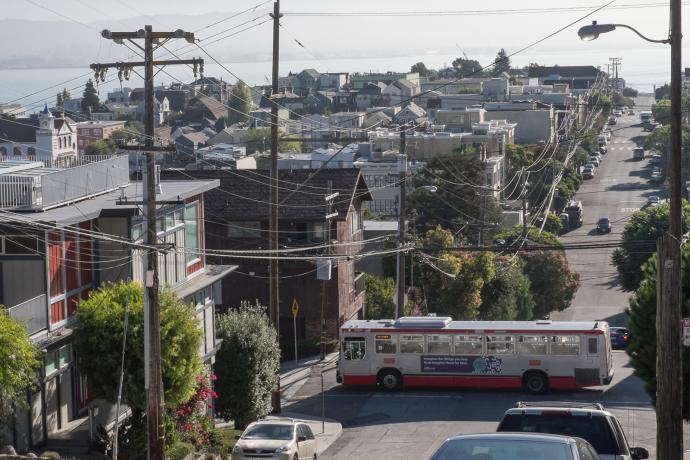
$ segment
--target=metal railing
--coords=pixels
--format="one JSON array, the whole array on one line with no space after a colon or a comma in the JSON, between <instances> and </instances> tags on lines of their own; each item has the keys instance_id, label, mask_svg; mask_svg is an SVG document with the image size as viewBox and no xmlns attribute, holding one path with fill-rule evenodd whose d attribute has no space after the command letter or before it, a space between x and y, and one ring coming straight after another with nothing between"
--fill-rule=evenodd
<instances>
[{"instance_id":1,"label":"metal railing","mask_svg":"<svg viewBox=\"0 0 690 460\"><path fill-rule=\"evenodd\" d=\"M24 324L27 329L30 336L38 332L48 328L48 322L46 298L45 293L9 308L8 311L10 316Z\"/></svg>"},{"instance_id":2,"label":"metal railing","mask_svg":"<svg viewBox=\"0 0 690 460\"><path fill-rule=\"evenodd\" d=\"M71 160L66 159L53 162L44 162L48 168L56 169L37 168L33 170L2 174L2 163L0 163L0 208L11 208L17 210L42 210L79 200L101 193L116 189L120 186L129 184L129 168L127 156L95 156Z\"/></svg>"},{"instance_id":3,"label":"metal railing","mask_svg":"<svg viewBox=\"0 0 690 460\"><path fill-rule=\"evenodd\" d=\"M354 287L355 295L357 295L365 290L366 287L365 282L365 274L364 272L360 272L355 276L354 281Z\"/></svg>"}]
</instances>

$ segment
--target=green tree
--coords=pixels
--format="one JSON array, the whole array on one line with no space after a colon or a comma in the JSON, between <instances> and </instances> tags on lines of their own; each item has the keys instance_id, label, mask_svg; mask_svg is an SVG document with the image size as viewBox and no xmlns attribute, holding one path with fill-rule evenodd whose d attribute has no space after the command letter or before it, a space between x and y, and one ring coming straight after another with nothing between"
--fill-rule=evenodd
<instances>
[{"instance_id":1,"label":"green tree","mask_svg":"<svg viewBox=\"0 0 690 460\"><path fill-rule=\"evenodd\" d=\"M605 95L600 92L593 92L588 98L587 102L589 110L593 110L597 108L601 108L604 116L608 116L611 110L613 103L610 97Z\"/></svg>"},{"instance_id":2,"label":"green tree","mask_svg":"<svg viewBox=\"0 0 690 460\"><path fill-rule=\"evenodd\" d=\"M637 97L638 95L638 91L633 88L629 87L627 87L623 89L622 95L626 97L633 98Z\"/></svg>"},{"instance_id":3,"label":"green tree","mask_svg":"<svg viewBox=\"0 0 690 460\"><path fill-rule=\"evenodd\" d=\"M523 272L529 279L534 303L533 313L535 318L542 318L554 311L562 311L569 307L580 285L579 274L570 270L568 262L564 254L560 251L522 251L519 256L524 261Z\"/></svg>"},{"instance_id":4,"label":"green tree","mask_svg":"<svg viewBox=\"0 0 690 460\"><path fill-rule=\"evenodd\" d=\"M247 148L247 153L249 154L261 151L265 151L270 148L271 137L270 128L256 128L248 130L245 136L245 141ZM279 152L285 152L294 151L299 152L301 147L299 141L291 140L290 136L285 136L281 129L279 133Z\"/></svg>"},{"instance_id":5,"label":"green tree","mask_svg":"<svg viewBox=\"0 0 690 460\"><path fill-rule=\"evenodd\" d=\"M24 325L10 316L4 306L0 305L0 427L12 422L16 409L27 409L26 390L36 382L40 365L36 348L30 343L28 334Z\"/></svg>"},{"instance_id":6,"label":"green tree","mask_svg":"<svg viewBox=\"0 0 690 460\"><path fill-rule=\"evenodd\" d=\"M365 282L366 290L365 294L366 312L367 319L382 319L393 318L395 314L395 305L393 302L393 297L395 293L395 281L391 277L384 278L375 276L367 273L365 276Z\"/></svg>"},{"instance_id":7,"label":"green tree","mask_svg":"<svg viewBox=\"0 0 690 460\"><path fill-rule=\"evenodd\" d=\"M99 107L100 103L99 99L98 94L91 79L89 79L85 86L82 99L81 104L82 111L86 113L90 110L94 110L95 108Z\"/></svg>"},{"instance_id":8,"label":"green tree","mask_svg":"<svg viewBox=\"0 0 690 460\"><path fill-rule=\"evenodd\" d=\"M429 72L429 71L426 66L423 62L419 62L411 66L411 68L410 72L413 73L417 73L422 77L427 77Z\"/></svg>"},{"instance_id":9,"label":"green tree","mask_svg":"<svg viewBox=\"0 0 690 460\"><path fill-rule=\"evenodd\" d=\"M671 120L671 103L670 99L661 99L656 102L652 107L652 113L656 121L665 125L669 124Z\"/></svg>"},{"instance_id":10,"label":"green tree","mask_svg":"<svg viewBox=\"0 0 690 460\"><path fill-rule=\"evenodd\" d=\"M452 62L452 66L456 69L458 73L460 78L481 76L483 73L481 64L477 60L469 59L465 54L464 56L456 59Z\"/></svg>"},{"instance_id":11,"label":"green tree","mask_svg":"<svg viewBox=\"0 0 690 460\"><path fill-rule=\"evenodd\" d=\"M214 127L216 132L220 132L228 126L228 117L221 117L216 120Z\"/></svg>"},{"instance_id":12,"label":"green tree","mask_svg":"<svg viewBox=\"0 0 690 460\"><path fill-rule=\"evenodd\" d=\"M492 76L496 77L500 76L503 72L509 72L511 68L510 65L510 59L503 47L498 52L495 59L494 58L492 73L491 71Z\"/></svg>"},{"instance_id":13,"label":"green tree","mask_svg":"<svg viewBox=\"0 0 690 460\"><path fill-rule=\"evenodd\" d=\"M667 202L659 206L649 207L634 213L626 225L622 234L622 241L626 244L613 252L612 260L618 271L621 284L625 290L634 290L638 288L644 276L642 267L656 249L656 240L668 230L670 206ZM684 199L682 210L682 233L687 232L690 227L690 207Z\"/></svg>"},{"instance_id":14,"label":"green tree","mask_svg":"<svg viewBox=\"0 0 690 460\"><path fill-rule=\"evenodd\" d=\"M546 222L544 225L544 231L549 233L553 235L557 235L561 232L562 228L562 223L560 219L556 214L552 212L548 212L546 215Z\"/></svg>"},{"instance_id":15,"label":"green tree","mask_svg":"<svg viewBox=\"0 0 690 460\"><path fill-rule=\"evenodd\" d=\"M670 85L666 83L662 86L654 90L656 100L665 99L670 99L671 90Z\"/></svg>"},{"instance_id":16,"label":"green tree","mask_svg":"<svg viewBox=\"0 0 690 460\"><path fill-rule=\"evenodd\" d=\"M97 141L90 144L86 147L85 152L86 155L110 155L114 153L117 149L117 143L115 139L111 138L101 140Z\"/></svg>"},{"instance_id":17,"label":"green tree","mask_svg":"<svg viewBox=\"0 0 690 460\"><path fill-rule=\"evenodd\" d=\"M458 232L470 238L474 243L481 226L485 240L489 240L500 222L500 211L492 197L486 196L491 192L478 188L484 185L485 175L485 167L479 156L471 153L455 153L449 156L435 157L412 179L416 191L409 196L408 214L413 211L416 213L415 226L417 233L421 234L440 225L454 232ZM437 187L436 193L432 193L422 187L432 185Z\"/></svg>"},{"instance_id":18,"label":"green tree","mask_svg":"<svg viewBox=\"0 0 690 460\"><path fill-rule=\"evenodd\" d=\"M634 338L626 350L630 358L635 374L645 382L645 388L652 401L655 405L656 393L656 376L657 372L656 355L656 330L657 298L656 294L657 288L657 259L655 254L642 268L643 278L634 294L629 301L629 321L628 325ZM685 245L682 250L682 303L683 317L690 316L690 252ZM690 420L690 352L687 347L683 347L683 402L683 419Z\"/></svg>"},{"instance_id":19,"label":"green tree","mask_svg":"<svg viewBox=\"0 0 690 460\"><path fill-rule=\"evenodd\" d=\"M228 112L228 124L231 125L238 122L246 122L249 118L249 114L252 107L252 98L249 87L244 82L240 80L233 87L229 97L228 105L230 109Z\"/></svg>"},{"instance_id":20,"label":"green tree","mask_svg":"<svg viewBox=\"0 0 690 460\"><path fill-rule=\"evenodd\" d=\"M633 107L634 105L634 100L619 93L613 93L611 97L612 102L615 107L624 107L622 106Z\"/></svg>"},{"instance_id":21,"label":"green tree","mask_svg":"<svg viewBox=\"0 0 690 460\"><path fill-rule=\"evenodd\" d=\"M63 105L63 101L62 92L58 92L56 96L56 105L57 107L61 107Z\"/></svg>"},{"instance_id":22,"label":"green tree","mask_svg":"<svg viewBox=\"0 0 690 460\"><path fill-rule=\"evenodd\" d=\"M226 420L234 420L236 429L242 429L249 423L268 414L271 409L271 390L277 384L280 356L280 351L275 330L270 323L263 306L244 303L236 310L231 310L219 318L218 327L223 341L220 349L217 353L215 370L217 375L216 390L219 394L216 404L217 413Z\"/></svg>"},{"instance_id":23,"label":"green tree","mask_svg":"<svg viewBox=\"0 0 690 460\"><path fill-rule=\"evenodd\" d=\"M440 314L450 316L457 320L475 320L479 318L482 301L481 294L486 284L492 282L495 276L494 254L489 252L481 252L479 253L460 253L456 255L457 264L454 268L455 270L454 277L450 282L447 288L441 292L437 309Z\"/></svg>"},{"instance_id":24,"label":"green tree","mask_svg":"<svg viewBox=\"0 0 690 460\"><path fill-rule=\"evenodd\" d=\"M530 281L524 274L522 270L523 263L518 259L516 264L508 259L496 259L495 277L485 284L481 292L482 301L479 311L479 319L493 321L505 320L509 321L516 320L531 320L533 316L534 301L532 295Z\"/></svg>"},{"instance_id":25,"label":"green tree","mask_svg":"<svg viewBox=\"0 0 690 460\"><path fill-rule=\"evenodd\" d=\"M532 225L528 225L527 234L527 244L543 246L552 246L560 248L561 244L556 235L547 231L540 232L539 228ZM495 236L496 240L500 239L505 241L504 246L513 246L522 244L523 240L523 234L524 230L522 225L517 225L509 230L503 231Z\"/></svg>"},{"instance_id":26,"label":"green tree","mask_svg":"<svg viewBox=\"0 0 690 460\"><path fill-rule=\"evenodd\" d=\"M125 305L129 302L129 324L127 336L127 351L125 355L125 373L123 393L123 402L141 413L146 409L146 394L144 388L144 314L143 289L135 282L127 283L122 281L118 283L107 283L91 293L89 298L80 302L76 312L76 324L74 332L74 346L79 358L79 364L88 377L90 388L94 397L112 401L116 400L121 361L121 351L124 328ZM194 393L196 385L195 377L203 373L199 349L203 340L193 306L178 299L171 291L166 289L160 293L161 352L165 402L174 406L187 401Z\"/></svg>"},{"instance_id":27,"label":"green tree","mask_svg":"<svg viewBox=\"0 0 690 460\"><path fill-rule=\"evenodd\" d=\"M63 88L62 93L62 99L64 101L62 102L71 100L71 93L65 88Z\"/></svg>"}]
</instances>

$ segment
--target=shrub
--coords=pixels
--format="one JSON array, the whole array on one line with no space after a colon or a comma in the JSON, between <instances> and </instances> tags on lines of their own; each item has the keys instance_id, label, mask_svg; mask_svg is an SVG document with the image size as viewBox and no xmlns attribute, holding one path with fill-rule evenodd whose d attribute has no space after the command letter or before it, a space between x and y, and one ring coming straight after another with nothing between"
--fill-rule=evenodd
<instances>
[{"instance_id":1,"label":"shrub","mask_svg":"<svg viewBox=\"0 0 690 460\"><path fill-rule=\"evenodd\" d=\"M169 448L167 452L167 456L171 460L183 460L189 456L194 455L195 449L193 445L188 443L181 442L177 442Z\"/></svg>"}]
</instances>

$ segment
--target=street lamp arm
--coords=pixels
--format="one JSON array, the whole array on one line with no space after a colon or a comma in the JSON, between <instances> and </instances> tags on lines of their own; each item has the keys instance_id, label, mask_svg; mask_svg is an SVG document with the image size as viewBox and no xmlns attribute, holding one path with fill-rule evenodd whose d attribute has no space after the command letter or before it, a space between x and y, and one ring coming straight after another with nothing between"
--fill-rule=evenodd
<instances>
[{"instance_id":1,"label":"street lamp arm","mask_svg":"<svg viewBox=\"0 0 690 460\"><path fill-rule=\"evenodd\" d=\"M630 26L623 24L613 24L614 27L619 27L626 28L632 31L640 37L646 41L654 43L658 43L669 44L671 43L671 39L669 38L661 40L651 39L645 36L636 29Z\"/></svg>"}]
</instances>

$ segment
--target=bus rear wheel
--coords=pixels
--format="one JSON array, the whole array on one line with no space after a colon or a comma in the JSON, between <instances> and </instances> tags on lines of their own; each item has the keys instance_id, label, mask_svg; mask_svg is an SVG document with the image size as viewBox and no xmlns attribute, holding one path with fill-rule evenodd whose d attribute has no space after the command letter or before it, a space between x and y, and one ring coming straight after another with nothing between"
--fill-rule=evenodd
<instances>
[{"instance_id":1,"label":"bus rear wheel","mask_svg":"<svg viewBox=\"0 0 690 460\"><path fill-rule=\"evenodd\" d=\"M542 394L546 392L548 388L548 379L546 375L542 372L538 371L531 371L526 373L523 377L523 386L526 391L531 394Z\"/></svg>"},{"instance_id":2,"label":"bus rear wheel","mask_svg":"<svg viewBox=\"0 0 690 460\"><path fill-rule=\"evenodd\" d=\"M402 376L397 370L391 369L380 371L378 377L378 383L384 390L389 391L397 391L401 389L402 383Z\"/></svg>"}]
</instances>

